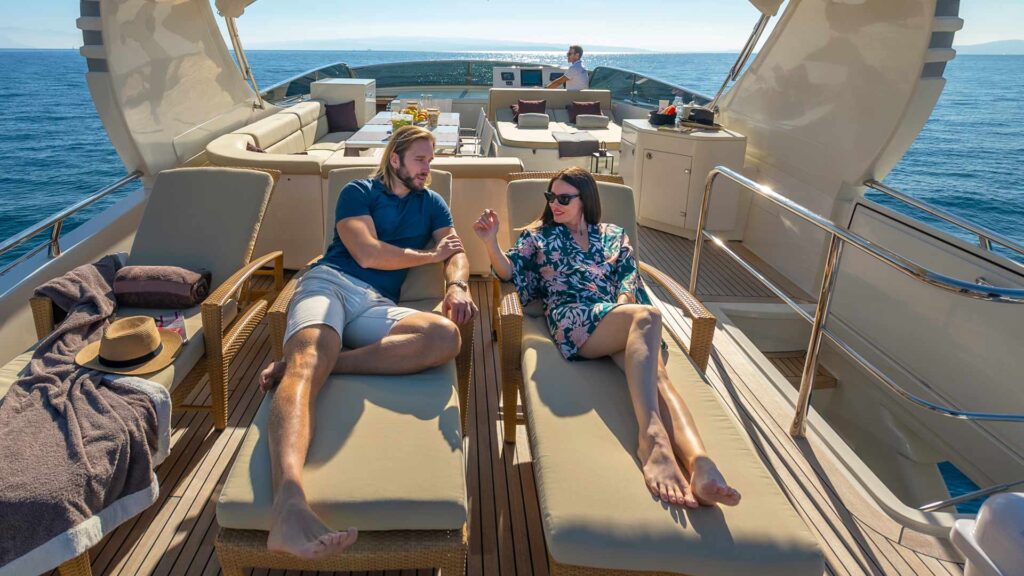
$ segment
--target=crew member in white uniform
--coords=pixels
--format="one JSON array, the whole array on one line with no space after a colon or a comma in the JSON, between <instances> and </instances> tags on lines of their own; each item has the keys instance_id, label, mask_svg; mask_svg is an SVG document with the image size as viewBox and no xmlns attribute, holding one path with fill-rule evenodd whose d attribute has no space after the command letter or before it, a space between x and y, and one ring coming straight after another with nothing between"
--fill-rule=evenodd
<instances>
[{"instance_id":1,"label":"crew member in white uniform","mask_svg":"<svg viewBox=\"0 0 1024 576\"><path fill-rule=\"evenodd\" d=\"M573 45L569 47L567 54L567 61L571 64L564 75L552 81L546 88L558 88L564 86L570 90L581 90L589 88L589 76L581 61L583 54L583 49L577 45Z\"/></svg>"}]
</instances>

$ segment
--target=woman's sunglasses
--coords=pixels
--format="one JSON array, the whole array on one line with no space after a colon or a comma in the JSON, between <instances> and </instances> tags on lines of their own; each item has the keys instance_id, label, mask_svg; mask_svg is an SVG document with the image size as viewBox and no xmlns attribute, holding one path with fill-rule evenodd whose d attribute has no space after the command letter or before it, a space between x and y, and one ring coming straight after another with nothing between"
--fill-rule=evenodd
<instances>
[{"instance_id":1,"label":"woman's sunglasses","mask_svg":"<svg viewBox=\"0 0 1024 576\"><path fill-rule=\"evenodd\" d=\"M557 201L559 205L565 206L569 205L573 199L578 198L580 194L563 194L559 195L549 192L545 192L544 196L546 200L549 204L555 201Z\"/></svg>"}]
</instances>

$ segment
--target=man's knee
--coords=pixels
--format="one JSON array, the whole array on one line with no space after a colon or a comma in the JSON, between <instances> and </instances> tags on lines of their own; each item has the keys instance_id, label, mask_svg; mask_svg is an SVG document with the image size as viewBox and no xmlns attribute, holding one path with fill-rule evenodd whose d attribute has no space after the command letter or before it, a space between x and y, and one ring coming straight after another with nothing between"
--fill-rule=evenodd
<instances>
[{"instance_id":1,"label":"man's knee","mask_svg":"<svg viewBox=\"0 0 1024 576\"><path fill-rule=\"evenodd\" d=\"M461 335L457 325L446 317L434 316L427 325L425 332L427 344L431 352L432 366L440 366L455 358L459 353L461 346Z\"/></svg>"},{"instance_id":2,"label":"man's knee","mask_svg":"<svg viewBox=\"0 0 1024 576\"><path fill-rule=\"evenodd\" d=\"M315 370L319 364L324 363L332 366L340 349L340 336L330 327L326 325L315 325L301 329L289 338L285 344L284 357L289 369Z\"/></svg>"}]
</instances>

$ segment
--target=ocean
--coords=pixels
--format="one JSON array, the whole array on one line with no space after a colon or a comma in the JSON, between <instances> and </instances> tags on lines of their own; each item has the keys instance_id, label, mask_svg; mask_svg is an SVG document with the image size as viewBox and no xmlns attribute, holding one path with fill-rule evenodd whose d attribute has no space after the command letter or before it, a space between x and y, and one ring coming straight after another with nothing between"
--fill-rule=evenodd
<instances>
[{"instance_id":1,"label":"ocean","mask_svg":"<svg viewBox=\"0 0 1024 576\"><path fill-rule=\"evenodd\" d=\"M948 64L945 75L948 82L932 116L900 164L885 180L889 185L1024 244L1024 99L1024 56L963 55ZM74 50L0 50L0 99L8 110L0 119L0 239L5 239L125 175L125 171L100 123L85 82L85 60ZM247 54L262 89L306 71L339 61L354 66L390 62L460 58L493 59L562 64L564 56L559 53L446 53L367 51L252 51ZM714 93L736 56L732 54L588 54L584 62L589 68L604 65L633 70L709 95ZM93 205L65 224L66 232L123 196L123 191ZM971 490L973 486L965 476L943 469L954 494ZM914 215L972 241L977 240L926 215ZM875 199L900 211L914 211L898 202L875 194ZM976 503L959 507L962 512L975 511Z\"/></svg>"}]
</instances>

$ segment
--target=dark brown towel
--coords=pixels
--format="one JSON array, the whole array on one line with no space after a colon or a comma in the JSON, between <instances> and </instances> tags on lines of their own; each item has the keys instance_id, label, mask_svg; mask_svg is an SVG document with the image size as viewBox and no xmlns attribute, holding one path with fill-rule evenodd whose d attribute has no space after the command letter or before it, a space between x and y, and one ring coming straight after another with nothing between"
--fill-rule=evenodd
<instances>
[{"instance_id":1,"label":"dark brown towel","mask_svg":"<svg viewBox=\"0 0 1024 576\"><path fill-rule=\"evenodd\" d=\"M599 141L591 133L584 131L578 131L574 133L569 133L553 132L552 136L558 142L559 158L571 157L588 156L597 151L599 146Z\"/></svg>"},{"instance_id":2,"label":"dark brown towel","mask_svg":"<svg viewBox=\"0 0 1024 576\"><path fill-rule=\"evenodd\" d=\"M195 271L173 266L125 266L118 271L114 279L113 290L118 305L124 307L182 309L188 308L198 305L208 296L211 282L211 273L206 270Z\"/></svg>"},{"instance_id":3,"label":"dark brown towel","mask_svg":"<svg viewBox=\"0 0 1024 576\"><path fill-rule=\"evenodd\" d=\"M103 373L76 366L74 356L84 345L99 338L116 307L111 286L120 263L110 255L95 264L80 267L39 287L35 293L51 298L55 305L68 312L65 320L40 342L23 376L14 383L0 404L0 568L86 521L121 498L140 495L151 503L156 495L154 491L153 457L159 450L158 413L149 395L117 381L105 381ZM65 560L52 555L53 567Z\"/></svg>"}]
</instances>

